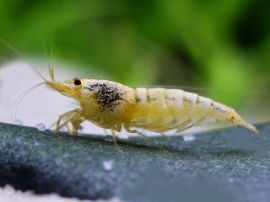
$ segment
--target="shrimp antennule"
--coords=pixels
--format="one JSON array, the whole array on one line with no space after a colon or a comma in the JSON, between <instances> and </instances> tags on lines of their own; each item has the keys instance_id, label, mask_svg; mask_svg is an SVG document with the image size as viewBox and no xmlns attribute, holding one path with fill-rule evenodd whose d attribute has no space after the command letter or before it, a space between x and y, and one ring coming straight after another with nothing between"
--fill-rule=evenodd
<instances>
[{"instance_id":1,"label":"shrimp antennule","mask_svg":"<svg viewBox=\"0 0 270 202\"><path fill-rule=\"evenodd\" d=\"M48 83L47 82L46 80L46 82L42 82L35 85L31 87L25 91L19 96L14 104L13 109L12 107L11 119L14 120L16 119L16 116L18 108L24 97L30 93L32 91L38 87L43 85Z\"/></svg>"},{"instance_id":2,"label":"shrimp antennule","mask_svg":"<svg viewBox=\"0 0 270 202\"><path fill-rule=\"evenodd\" d=\"M4 40L5 39L0 38L0 41L14 52L27 62L31 67L34 72L39 75L40 78L46 82L47 81L45 77L37 70L31 62L29 62L21 52L15 48L10 44Z\"/></svg>"}]
</instances>

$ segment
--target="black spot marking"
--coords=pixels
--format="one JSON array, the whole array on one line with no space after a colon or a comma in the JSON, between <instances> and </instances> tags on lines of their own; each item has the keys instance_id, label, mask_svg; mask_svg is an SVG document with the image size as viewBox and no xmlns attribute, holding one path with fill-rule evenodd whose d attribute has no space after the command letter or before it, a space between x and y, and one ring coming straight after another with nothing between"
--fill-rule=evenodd
<instances>
[{"instance_id":1,"label":"black spot marking","mask_svg":"<svg viewBox=\"0 0 270 202\"><path fill-rule=\"evenodd\" d=\"M135 91L136 93L135 98L136 96L136 101L137 103L141 102L141 100L138 95L138 93L139 92Z\"/></svg>"},{"instance_id":2,"label":"black spot marking","mask_svg":"<svg viewBox=\"0 0 270 202\"><path fill-rule=\"evenodd\" d=\"M168 96L166 91L164 91L163 96L165 97L163 97L165 101L168 100Z\"/></svg>"},{"instance_id":3,"label":"black spot marking","mask_svg":"<svg viewBox=\"0 0 270 202\"><path fill-rule=\"evenodd\" d=\"M192 103L192 100L188 99L187 97L183 97L183 101L186 102Z\"/></svg>"},{"instance_id":4,"label":"black spot marking","mask_svg":"<svg viewBox=\"0 0 270 202\"><path fill-rule=\"evenodd\" d=\"M200 101L200 96L199 95L195 95L197 96L196 101L196 105L195 106L197 111L201 110L200 109L199 107Z\"/></svg>"},{"instance_id":5,"label":"black spot marking","mask_svg":"<svg viewBox=\"0 0 270 202\"><path fill-rule=\"evenodd\" d=\"M197 104L201 103L200 102L199 96L197 94L196 103Z\"/></svg>"},{"instance_id":6,"label":"black spot marking","mask_svg":"<svg viewBox=\"0 0 270 202\"><path fill-rule=\"evenodd\" d=\"M155 97L153 97L149 96L148 101L151 102L159 100Z\"/></svg>"},{"instance_id":7,"label":"black spot marking","mask_svg":"<svg viewBox=\"0 0 270 202\"><path fill-rule=\"evenodd\" d=\"M167 100L172 101L176 101L176 98L172 96L168 97L166 97Z\"/></svg>"},{"instance_id":8,"label":"black spot marking","mask_svg":"<svg viewBox=\"0 0 270 202\"><path fill-rule=\"evenodd\" d=\"M186 93L184 91L183 96L183 103L185 106L185 103L192 103L192 100L188 99L188 97L186 97Z\"/></svg>"},{"instance_id":9,"label":"black spot marking","mask_svg":"<svg viewBox=\"0 0 270 202\"><path fill-rule=\"evenodd\" d=\"M147 101L149 104L150 98L150 97L148 89L146 89L146 95Z\"/></svg>"},{"instance_id":10,"label":"black spot marking","mask_svg":"<svg viewBox=\"0 0 270 202\"><path fill-rule=\"evenodd\" d=\"M212 109L215 111L219 111L220 112L225 113L227 112L218 106L216 106L214 105Z\"/></svg>"},{"instance_id":11,"label":"black spot marking","mask_svg":"<svg viewBox=\"0 0 270 202\"><path fill-rule=\"evenodd\" d=\"M123 100L124 100L121 93L120 89L113 85L111 85L104 83L95 83L97 84L93 84L88 87L84 87L84 88L89 90L95 92L97 96L97 103L103 107L103 109L111 110L111 111L120 103L116 101Z\"/></svg>"}]
</instances>

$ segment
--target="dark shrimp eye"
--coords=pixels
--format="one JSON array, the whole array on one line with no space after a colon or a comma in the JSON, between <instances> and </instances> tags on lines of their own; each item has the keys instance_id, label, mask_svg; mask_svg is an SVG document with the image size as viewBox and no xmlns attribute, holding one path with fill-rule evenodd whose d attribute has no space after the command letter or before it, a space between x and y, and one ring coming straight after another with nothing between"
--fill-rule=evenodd
<instances>
[{"instance_id":1,"label":"dark shrimp eye","mask_svg":"<svg viewBox=\"0 0 270 202\"><path fill-rule=\"evenodd\" d=\"M76 78L74 80L74 85L81 85L81 80Z\"/></svg>"}]
</instances>

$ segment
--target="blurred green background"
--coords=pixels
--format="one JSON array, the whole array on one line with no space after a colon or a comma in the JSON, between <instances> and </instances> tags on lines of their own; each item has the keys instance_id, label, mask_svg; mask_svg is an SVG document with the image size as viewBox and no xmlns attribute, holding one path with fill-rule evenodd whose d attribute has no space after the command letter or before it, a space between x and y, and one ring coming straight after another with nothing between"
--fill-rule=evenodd
<instances>
[{"instance_id":1,"label":"blurred green background","mask_svg":"<svg viewBox=\"0 0 270 202\"><path fill-rule=\"evenodd\" d=\"M53 56L56 61L64 61L80 71L86 72L87 77L103 71L105 79L113 80L127 84L144 86L160 85L203 87L201 94L208 96L226 104L238 107L245 105L251 113L260 113L259 108L262 112L269 108L270 70L270 1L258 0L227 0L219 1L184 0L180 1L172 0L147 0L143 1L125 0L45 0L11 0L7 1L1 0L0 5L0 37L12 44L25 55L35 57L42 57L44 53L42 46L42 34L49 48L51 38L53 38ZM12 51L1 45L0 50L0 62L17 57Z\"/></svg>"}]
</instances>

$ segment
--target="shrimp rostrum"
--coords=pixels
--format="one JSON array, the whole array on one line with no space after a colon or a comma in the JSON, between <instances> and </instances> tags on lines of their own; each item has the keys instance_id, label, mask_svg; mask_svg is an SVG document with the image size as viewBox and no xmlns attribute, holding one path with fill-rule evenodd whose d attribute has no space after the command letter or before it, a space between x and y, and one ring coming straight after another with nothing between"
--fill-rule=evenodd
<instances>
[{"instance_id":1,"label":"shrimp rostrum","mask_svg":"<svg viewBox=\"0 0 270 202\"><path fill-rule=\"evenodd\" d=\"M85 79L74 78L72 82L59 82L54 79L53 69L49 69L52 81L43 82L49 87L57 91L66 96L71 97L79 101L80 107L64 114L60 116L56 124L56 132L63 127L73 127L68 131L72 134L77 134L82 122L89 121L102 128L111 130L116 145L115 136L115 131L121 131L123 127L129 132L138 134L149 140L145 135L137 130L142 129L159 133L164 133L171 130L179 132L191 127L196 126L203 122L205 118L210 117L222 121L230 122L236 125L244 127L256 134L260 134L256 128L242 119L240 115L233 109L222 104L196 94L177 89L151 88L132 88L116 82L91 78Z\"/></svg>"}]
</instances>

